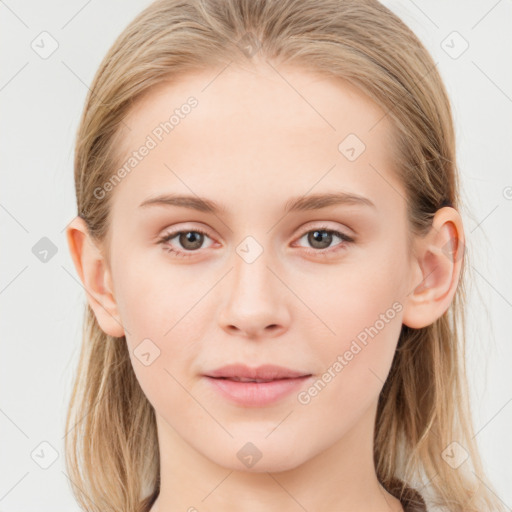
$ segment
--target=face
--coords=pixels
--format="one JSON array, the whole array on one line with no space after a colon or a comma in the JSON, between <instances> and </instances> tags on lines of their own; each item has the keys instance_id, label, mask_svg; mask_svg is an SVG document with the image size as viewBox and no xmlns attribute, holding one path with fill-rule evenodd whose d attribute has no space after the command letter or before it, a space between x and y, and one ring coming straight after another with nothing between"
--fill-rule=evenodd
<instances>
[{"instance_id":1,"label":"face","mask_svg":"<svg viewBox=\"0 0 512 512\"><path fill-rule=\"evenodd\" d=\"M391 126L380 108L350 84L297 69L280 69L281 76L267 66L249 70L231 67L220 73L194 73L156 87L134 106L126 120L118 152L129 170L112 191L111 227L108 250L113 291L137 380L156 411L159 431L176 436L205 457L227 468L249 469L239 452L255 450L263 455L253 470L282 470L296 466L351 437L363 425L371 425L379 393L388 374L402 325L402 303L410 289L405 192L393 173ZM232 362L254 367L272 363L311 377L295 380L290 392L266 402L235 401L224 394L207 374ZM193 208L199 197L209 200L208 207ZM339 201L322 201L325 194L339 194ZM261 383L256 391L245 390L260 398L265 394ZM170 201L171 196L190 196L192 200ZM167 123L174 110L176 114L171 130Z\"/></svg>"}]
</instances>

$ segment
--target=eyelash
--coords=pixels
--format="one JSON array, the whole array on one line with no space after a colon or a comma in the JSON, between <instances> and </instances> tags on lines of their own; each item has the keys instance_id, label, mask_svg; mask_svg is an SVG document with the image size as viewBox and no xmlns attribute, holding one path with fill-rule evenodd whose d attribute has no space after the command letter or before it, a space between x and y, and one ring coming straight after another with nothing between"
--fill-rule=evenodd
<instances>
[{"instance_id":1,"label":"eyelash","mask_svg":"<svg viewBox=\"0 0 512 512\"><path fill-rule=\"evenodd\" d=\"M336 236L343 240L335 249L327 249L319 250L311 249L305 251L309 254L320 255L325 255L328 253L334 253L348 245L354 242L354 239L345 234L335 230L329 229L325 226L317 227L306 231L297 239L299 240L308 234L315 231L326 232ZM197 229L188 229L176 231L166 235L159 239L158 242L163 245L164 250L174 255L174 257L191 257L198 251L178 251L166 244L166 243L174 238L179 234L193 232L202 234L210 238L207 232L199 228Z\"/></svg>"}]
</instances>

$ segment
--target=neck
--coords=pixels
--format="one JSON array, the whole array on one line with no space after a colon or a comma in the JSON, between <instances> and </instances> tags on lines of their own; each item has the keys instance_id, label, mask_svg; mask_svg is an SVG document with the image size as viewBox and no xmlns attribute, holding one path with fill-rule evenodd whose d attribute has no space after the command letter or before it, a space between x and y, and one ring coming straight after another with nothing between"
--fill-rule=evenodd
<instances>
[{"instance_id":1,"label":"neck","mask_svg":"<svg viewBox=\"0 0 512 512\"><path fill-rule=\"evenodd\" d=\"M355 512L403 512L400 502L383 488L376 477L373 459L373 429L376 407L371 408L363 425L359 424L334 444L295 467L282 470L274 465L268 468L258 462L252 470L246 471L220 466L190 445L161 417L157 414L157 422L160 452L160 493L150 512L171 512L177 510L194 512L205 510L212 512L267 512L274 509L283 512L295 512L299 510L349 510Z\"/></svg>"}]
</instances>

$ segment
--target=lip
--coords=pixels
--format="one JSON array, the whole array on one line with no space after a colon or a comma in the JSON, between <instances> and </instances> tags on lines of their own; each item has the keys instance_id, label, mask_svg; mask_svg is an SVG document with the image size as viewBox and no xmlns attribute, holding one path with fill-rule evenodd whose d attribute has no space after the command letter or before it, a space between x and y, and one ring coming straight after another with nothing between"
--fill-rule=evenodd
<instances>
[{"instance_id":1,"label":"lip","mask_svg":"<svg viewBox=\"0 0 512 512\"><path fill-rule=\"evenodd\" d=\"M263 407L274 403L302 387L305 381L309 381L312 376L304 376L295 378L277 379L267 382L255 383L257 382L238 382L233 380L222 378L216 378L205 376L210 385L224 397L237 404L247 407Z\"/></svg>"},{"instance_id":2,"label":"lip","mask_svg":"<svg viewBox=\"0 0 512 512\"><path fill-rule=\"evenodd\" d=\"M256 367L250 367L244 364L230 364L209 372L205 375L209 377L241 378L259 380L292 379L301 377L312 374L307 372L294 370L281 366L267 364Z\"/></svg>"},{"instance_id":3,"label":"lip","mask_svg":"<svg viewBox=\"0 0 512 512\"><path fill-rule=\"evenodd\" d=\"M272 365L265 365L254 368L239 364L222 367L204 376L205 380L223 397L239 405L247 407L263 407L277 402L303 386L305 382L310 380L313 375L280 366ZM233 380L237 378L254 379L264 379L268 382L244 382Z\"/></svg>"}]
</instances>

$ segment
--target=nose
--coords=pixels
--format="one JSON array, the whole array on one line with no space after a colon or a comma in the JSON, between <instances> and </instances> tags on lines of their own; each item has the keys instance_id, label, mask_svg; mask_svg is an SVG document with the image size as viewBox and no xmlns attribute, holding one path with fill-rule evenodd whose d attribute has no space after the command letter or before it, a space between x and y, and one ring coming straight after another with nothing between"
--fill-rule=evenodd
<instances>
[{"instance_id":1,"label":"nose","mask_svg":"<svg viewBox=\"0 0 512 512\"><path fill-rule=\"evenodd\" d=\"M290 317L288 303L291 294L278 275L278 271L265 250L255 260L247 259L237 253L233 259L233 268L223 284L222 295L219 317L220 326L228 333L254 339L271 336L272 337L283 334L288 328Z\"/></svg>"}]
</instances>

